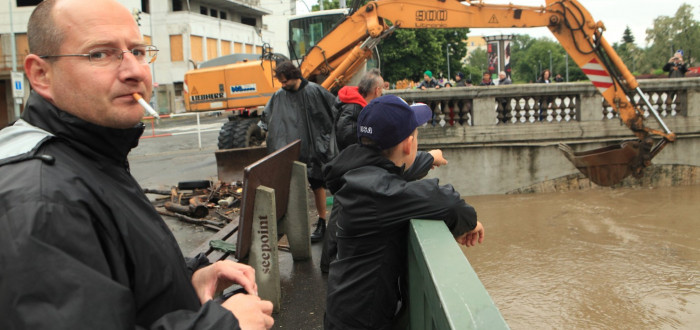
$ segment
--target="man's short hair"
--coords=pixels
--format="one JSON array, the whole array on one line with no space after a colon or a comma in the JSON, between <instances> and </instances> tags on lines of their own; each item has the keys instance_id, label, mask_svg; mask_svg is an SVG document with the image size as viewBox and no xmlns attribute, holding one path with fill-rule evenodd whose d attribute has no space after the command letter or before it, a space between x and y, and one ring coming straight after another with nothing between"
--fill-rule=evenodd
<instances>
[{"instance_id":1,"label":"man's short hair","mask_svg":"<svg viewBox=\"0 0 700 330\"><path fill-rule=\"evenodd\" d=\"M361 96L366 97L369 93L371 91L375 88L379 87L383 87L382 84L380 72L378 68L373 68L365 74L361 80L358 85L358 91Z\"/></svg>"},{"instance_id":2,"label":"man's short hair","mask_svg":"<svg viewBox=\"0 0 700 330\"><path fill-rule=\"evenodd\" d=\"M27 30L28 41L30 53L38 55L53 55L59 52L60 46L63 42L65 37L65 32L56 25L52 12L57 0L44 0L38 4L29 18Z\"/></svg>"},{"instance_id":3,"label":"man's short hair","mask_svg":"<svg viewBox=\"0 0 700 330\"><path fill-rule=\"evenodd\" d=\"M275 72L275 76L278 80L283 77L287 79L301 79L302 75L300 69L295 66L291 61L285 61L276 66Z\"/></svg>"}]
</instances>

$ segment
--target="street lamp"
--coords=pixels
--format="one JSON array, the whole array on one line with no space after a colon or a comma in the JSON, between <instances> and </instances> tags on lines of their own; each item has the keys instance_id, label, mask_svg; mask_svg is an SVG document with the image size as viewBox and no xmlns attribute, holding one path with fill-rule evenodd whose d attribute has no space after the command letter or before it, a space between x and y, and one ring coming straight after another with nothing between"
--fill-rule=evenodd
<instances>
[{"instance_id":1,"label":"street lamp","mask_svg":"<svg viewBox=\"0 0 700 330\"><path fill-rule=\"evenodd\" d=\"M447 78L448 82L451 77L450 64L450 60L449 51L450 43L447 43L446 48L447 66Z\"/></svg>"},{"instance_id":2,"label":"street lamp","mask_svg":"<svg viewBox=\"0 0 700 330\"><path fill-rule=\"evenodd\" d=\"M12 62L12 74L15 74L17 71L17 58L16 45L13 22L13 15L12 2L8 0L9 7L10 29L11 52ZM20 103L19 99L15 99L13 103L14 109L14 119L20 119Z\"/></svg>"},{"instance_id":3,"label":"street lamp","mask_svg":"<svg viewBox=\"0 0 700 330\"><path fill-rule=\"evenodd\" d=\"M566 61L565 60L566 68L566 82L569 82L569 75L568 58L569 58L568 53L565 53L565 57Z\"/></svg>"}]
</instances>

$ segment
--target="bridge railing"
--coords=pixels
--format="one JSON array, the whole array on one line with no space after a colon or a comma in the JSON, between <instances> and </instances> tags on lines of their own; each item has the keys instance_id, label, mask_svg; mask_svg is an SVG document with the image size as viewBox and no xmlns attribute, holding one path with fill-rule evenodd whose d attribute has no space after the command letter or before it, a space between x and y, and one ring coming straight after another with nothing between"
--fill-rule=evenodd
<instances>
[{"instance_id":1,"label":"bridge railing","mask_svg":"<svg viewBox=\"0 0 700 330\"><path fill-rule=\"evenodd\" d=\"M620 122L619 118L591 83L575 83L533 84L444 88L435 90L392 90L387 92L405 98L409 102L420 102L428 104L434 112L434 117L427 127L422 128L421 144L497 143L527 140L570 140L604 138L634 138L629 129ZM679 135L686 133L697 133L700 127L700 78L641 80L640 86L654 107L672 130ZM645 126L661 129L655 120L645 111ZM642 110L648 109L637 95L634 99Z\"/></svg>"},{"instance_id":2,"label":"bridge railing","mask_svg":"<svg viewBox=\"0 0 700 330\"><path fill-rule=\"evenodd\" d=\"M412 220L409 232L408 271L409 294L408 307L410 318L410 329L510 329L501 314L444 223L440 221L422 220Z\"/></svg>"}]
</instances>

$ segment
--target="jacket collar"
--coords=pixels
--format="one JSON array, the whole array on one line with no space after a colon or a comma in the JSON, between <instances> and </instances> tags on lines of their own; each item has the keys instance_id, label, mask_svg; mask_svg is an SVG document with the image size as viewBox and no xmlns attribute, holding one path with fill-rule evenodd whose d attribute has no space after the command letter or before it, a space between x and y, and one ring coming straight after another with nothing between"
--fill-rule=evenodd
<instances>
[{"instance_id":1,"label":"jacket collar","mask_svg":"<svg viewBox=\"0 0 700 330\"><path fill-rule=\"evenodd\" d=\"M118 129L105 127L93 124L79 118L58 108L36 93L32 91L21 118L30 124L48 132L68 142L82 153L91 154L98 154L120 164L124 164L131 149L137 146L145 127L143 123L139 123L134 127L126 129Z\"/></svg>"}]
</instances>

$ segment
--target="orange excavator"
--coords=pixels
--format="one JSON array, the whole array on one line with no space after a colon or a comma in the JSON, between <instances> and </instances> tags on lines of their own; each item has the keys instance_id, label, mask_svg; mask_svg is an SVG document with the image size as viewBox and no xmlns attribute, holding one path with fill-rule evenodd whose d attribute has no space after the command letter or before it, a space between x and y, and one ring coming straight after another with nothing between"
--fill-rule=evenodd
<instances>
[{"instance_id":1,"label":"orange excavator","mask_svg":"<svg viewBox=\"0 0 700 330\"><path fill-rule=\"evenodd\" d=\"M487 4L482 1L436 0L376 0L358 8L345 17L343 21L309 49L299 67L304 78L319 82L325 89L334 90L343 86L359 71L363 68L374 47L396 29L455 28L515 28L546 27L550 30L577 65L581 68L605 99L619 115L622 122L633 132L637 139L612 146L584 152L575 152L565 144L559 146L570 161L584 174L599 185L608 186L618 183L628 175L641 176L643 169L651 164L651 160L667 143L675 141L675 136L666 125L640 89L636 80L607 41L602 36L606 26L601 22L596 22L585 8L576 0L546 0L543 6L528 6ZM264 85L246 87L254 93L246 95L237 87L238 95L228 95L220 80L215 83L209 79L209 85L220 86L213 92L208 94L204 80L199 85L199 91L210 96L218 92L222 100L208 100L204 103L226 104L223 108L247 107L264 104L243 104L248 100L265 100L264 95L271 95L277 88L271 73L274 69L274 62L271 58L242 64L250 68L256 66L255 79L266 80ZM644 125L644 113L650 110L652 115L663 129L653 129ZM244 80L252 78L248 75L226 74L239 81L225 82L226 86L245 86ZM237 64L215 68L223 76L226 71L234 72L241 67ZM194 74L185 78L191 92L195 78ZM640 107L633 102L636 94L645 104ZM195 99L197 95L189 95L187 99ZM213 110L204 106L198 110Z\"/></svg>"}]
</instances>

